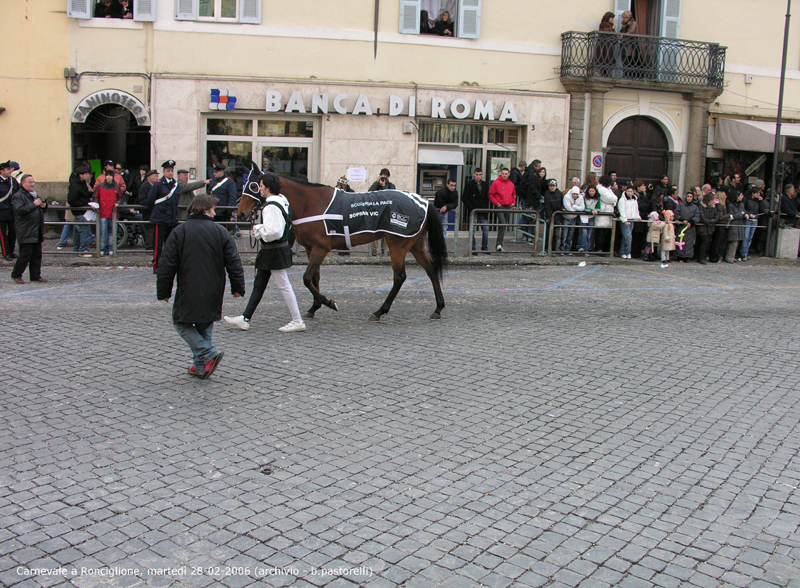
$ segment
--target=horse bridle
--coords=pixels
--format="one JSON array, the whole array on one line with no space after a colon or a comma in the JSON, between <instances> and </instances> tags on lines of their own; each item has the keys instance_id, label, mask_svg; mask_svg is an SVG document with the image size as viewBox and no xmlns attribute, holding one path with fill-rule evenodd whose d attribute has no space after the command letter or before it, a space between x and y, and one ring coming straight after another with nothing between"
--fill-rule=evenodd
<instances>
[{"instance_id":1,"label":"horse bridle","mask_svg":"<svg viewBox=\"0 0 800 588\"><path fill-rule=\"evenodd\" d=\"M250 241L251 249L255 249L259 239L255 238L252 229L255 223L258 213L263 209L266 204L266 200L260 196L257 196L248 192L243 192L242 195L251 198L256 201L259 205L252 207L245 218L245 222L249 222L251 226L250 237Z\"/></svg>"}]
</instances>

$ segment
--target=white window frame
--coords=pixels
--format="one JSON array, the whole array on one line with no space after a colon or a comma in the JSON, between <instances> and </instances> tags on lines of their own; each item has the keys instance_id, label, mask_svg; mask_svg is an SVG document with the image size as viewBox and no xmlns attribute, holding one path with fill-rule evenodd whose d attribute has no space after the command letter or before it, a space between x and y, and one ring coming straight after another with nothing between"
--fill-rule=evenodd
<instances>
[{"instance_id":1,"label":"white window frame","mask_svg":"<svg viewBox=\"0 0 800 588\"><path fill-rule=\"evenodd\" d=\"M236 15L233 17L221 17L221 8L222 0L211 0L214 4L214 16L199 16L199 0L175 0L175 20L183 20L205 22L233 23L252 24L260 24L263 0L236 0Z\"/></svg>"},{"instance_id":2,"label":"white window frame","mask_svg":"<svg viewBox=\"0 0 800 588\"><path fill-rule=\"evenodd\" d=\"M201 16L199 12L199 0L198 3L197 20L201 22L237 22L240 14L240 5L243 0L236 0L236 14L232 17L221 17L222 0L210 0L214 5L214 16Z\"/></svg>"},{"instance_id":3,"label":"white window frame","mask_svg":"<svg viewBox=\"0 0 800 588\"><path fill-rule=\"evenodd\" d=\"M456 11L456 15L452 16L455 21L454 37L445 37L446 39L478 39L480 35L481 8L482 0L458 0ZM419 35L421 3L417 0L399 0L398 4L399 10L399 34ZM476 26L474 32L464 30L465 12L471 12L475 14L475 22ZM407 22L411 23L405 19L406 10L413 10L415 16L413 30L403 26Z\"/></svg>"}]
</instances>

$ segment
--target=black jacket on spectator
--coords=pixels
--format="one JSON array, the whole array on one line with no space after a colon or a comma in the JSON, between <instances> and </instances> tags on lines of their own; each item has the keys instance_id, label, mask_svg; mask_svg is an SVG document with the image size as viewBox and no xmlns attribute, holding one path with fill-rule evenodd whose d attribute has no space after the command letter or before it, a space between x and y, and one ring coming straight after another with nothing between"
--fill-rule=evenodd
<instances>
[{"instance_id":1,"label":"black jacket on spectator","mask_svg":"<svg viewBox=\"0 0 800 588\"><path fill-rule=\"evenodd\" d=\"M697 226L697 234L701 236L712 236L715 231L716 225L719 219L719 215L716 206L713 205L705 206L701 204L697 207L699 212L699 220Z\"/></svg>"},{"instance_id":2,"label":"black jacket on spectator","mask_svg":"<svg viewBox=\"0 0 800 588\"><path fill-rule=\"evenodd\" d=\"M445 185L436 192L434 201L434 205L438 210L443 206L447 206L447 211L451 211L456 209L458 205L458 191L456 190L450 191Z\"/></svg>"},{"instance_id":3,"label":"black jacket on spectator","mask_svg":"<svg viewBox=\"0 0 800 588\"><path fill-rule=\"evenodd\" d=\"M780 207L781 218L788 222L793 226L796 221L798 213L798 208L796 203L790 198L784 194L781 196Z\"/></svg>"},{"instance_id":4,"label":"black jacket on spectator","mask_svg":"<svg viewBox=\"0 0 800 588\"><path fill-rule=\"evenodd\" d=\"M34 205L35 196L28 192L23 188L21 188L12 195L12 205L14 210L16 239L18 244L32 244L43 242L44 226L44 211L41 207Z\"/></svg>"},{"instance_id":5,"label":"black jacket on spectator","mask_svg":"<svg viewBox=\"0 0 800 588\"><path fill-rule=\"evenodd\" d=\"M381 184L376 180L370 187L368 191L372 192L373 191L378 191L386 189L396 190L396 186L391 182L387 181L385 186L381 186Z\"/></svg>"},{"instance_id":6,"label":"black jacket on spectator","mask_svg":"<svg viewBox=\"0 0 800 588\"><path fill-rule=\"evenodd\" d=\"M468 212L477 209L485 209L489 208L489 203L488 194L489 186L488 182L482 180L480 184L473 178L468 181L464 189L462 200Z\"/></svg>"},{"instance_id":7,"label":"black jacket on spectator","mask_svg":"<svg viewBox=\"0 0 800 588\"><path fill-rule=\"evenodd\" d=\"M72 173L69 179L69 184L67 201L70 207L72 207L72 211L75 216L83 215L86 211L84 210L76 210L77 208L86 207L92 201L93 197L86 183L82 181L76 173Z\"/></svg>"},{"instance_id":8,"label":"black jacket on spectator","mask_svg":"<svg viewBox=\"0 0 800 588\"><path fill-rule=\"evenodd\" d=\"M728 214L733 216L733 220L730 221L730 225L728 228L727 241L744 241L744 217L745 211L743 202L727 202Z\"/></svg>"},{"instance_id":9,"label":"black jacket on spectator","mask_svg":"<svg viewBox=\"0 0 800 588\"><path fill-rule=\"evenodd\" d=\"M7 221L11 221L14 217L12 203L11 203L13 194L20 189L18 182L12 177L5 179L0 177L0 201L0 220Z\"/></svg>"},{"instance_id":10,"label":"black jacket on spectator","mask_svg":"<svg viewBox=\"0 0 800 588\"><path fill-rule=\"evenodd\" d=\"M746 213L752 215L758 215L760 211L760 207L761 201L753 199L750 194L746 194L743 201L744 203Z\"/></svg>"},{"instance_id":11,"label":"black jacket on spectator","mask_svg":"<svg viewBox=\"0 0 800 588\"><path fill-rule=\"evenodd\" d=\"M162 300L172 297L173 280L177 274L177 287L173 308L173 318L174 322L197 323L215 322L220 320L226 281L226 270L231 283L231 293L245 294L244 274L236 247L228 232L204 213L191 214L187 221L174 229L167 240L157 267L157 299Z\"/></svg>"},{"instance_id":12,"label":"black jacket on spectator","mask_svg":"<svg viewBox=\"0 0 800 588\"><path fill-rule=\"evenodd\" d=\"M149 181L145 179L142 183L139 189L138 193L138 197L135 201L136 204L144 206L148 206L148 198L149 192L152 187ZM144 220L149 220L150 216L150 212L149 208L139 210L142 215Z\"/></svg>"},{"instance_id":13,"label":"black jacket on spectator","mask_svg":"<svg viewBox=\"0 0 800 588\"><path fill-rule=\"evenodd\" d=\"M563 193L558 189L552 191L548 188L544 195L544 206L545 220L549 223L553 212L564 210L563 201ZM560 218L556 220L556 224L562 223Z\"/></svg>"},{"instance_id":14,"label":"black jacket on spectator","mask_svg":"<svg viewBox=\"0 0 800 588\"><path fill-rule=\"evenodd\" d=\"M512 168L510 171L509 179L514 185L518 195L520 194L521 181L523 176L517 167Z\"/></svg>"},{"instance_id":15,"label":"black jacket on spectator","mask_svg":"<svg viewBox=\"0 0 800 588\"><path fill-rule=\"evenodd\" d=\"M532 165L527 167L525 172L522 176L518 193L527 204L529 208L537 209L540 207L542 199L542 191L539 178Z\"/></svg>"},{"instance_id":16,"label":"black jacket on spectator","mask_svg":"<svg viewBox=\"0 0 800 588\"><path fill-rule=\"evenodd\" d=\"M449 31L451 35L449 36L454 36L454 24L452 20L446 22L439 20L437 20L434 25L433 30L434 34L445 36L445 31Z\"/></svg>"}]
</instances>

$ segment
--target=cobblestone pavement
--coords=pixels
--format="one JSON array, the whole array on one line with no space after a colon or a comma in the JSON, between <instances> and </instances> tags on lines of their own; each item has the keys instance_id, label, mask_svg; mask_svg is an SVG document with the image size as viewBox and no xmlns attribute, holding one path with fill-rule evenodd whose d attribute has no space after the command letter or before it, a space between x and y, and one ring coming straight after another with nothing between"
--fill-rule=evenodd
<instances>
[{"instance_id":1,"label":"cobblestone pavement","mask_svg":"<svg viewBox=\"0 0 800 588\"><path fill-rule=\"evenodd\" d=\"M799 270L775 265L597 266L453 267L445 280L446 307L441 321L427 320L435 305L429 283L415 266L389 315L376 325L365 320L380 304L392 281L387 267L339 266L323 268L322 285L339 303L340 313L322 308L305 333L283 335L276 330L289 319L281 298L271 285L247 333L220 323L213 337L226 356L210 381L188 377L189 353L170 324L170 308L154 298L154 276L147 269L45 267L48 284L0 283L3 324L0 413L0 586L363 586L377 587L565 586L800 586L800 423L798 337ZM311 304L296 266L291 274L302 308ZM227 295L224 313L240 314L246 302Z\"/></svg>"}]
</instances>

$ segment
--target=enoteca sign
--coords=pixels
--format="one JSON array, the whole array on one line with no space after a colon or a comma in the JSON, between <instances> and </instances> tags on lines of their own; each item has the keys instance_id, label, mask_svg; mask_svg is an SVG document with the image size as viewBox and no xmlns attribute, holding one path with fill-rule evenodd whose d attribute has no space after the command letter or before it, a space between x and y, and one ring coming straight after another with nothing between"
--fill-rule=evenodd
<instances>
[{"instance_id":1,"label":"enoteca sign","mask_svg":"<svg viewBox=\"0 0 800 588\"><path fill-rule=\"evenodd\" d=\"M150 117L147 107L138 99L125 91L110 89L95 92L83 98L74 111L72 117L72 122L80 123L84 123L89 113L100 105L107 104L116 104L124 107L132 113L136 119L138 125L143 126L151 126Z\"/></svg>"},{"instance_id":2,"label":"enoteca sign","mask_svg":"<svg viewBox=\"0 0 800 588\"><path fill-rule=\"evenodd\" d=\"M417 112L417 99L413 96L406 99L393 95L388 96L388 112L381 112L377 104L386 104L386 98L381 99L361 94L353 94L341 93L331 97L328 93L311 93L305 97L298 91L293 91L286 101L280 91L266 90L266 112L275 113L280 112L306 114L345 114L371 116L375 114L387 114L391 116L402 116L415 117ZM502 106L494 105L492 101L476 99L472 102L460 98L448 102L444 98L432 96L428 105L431 118L447 119L445 118L517 122L517 116L513 102L505 101Z\"/></svg>"}]
</instances>

